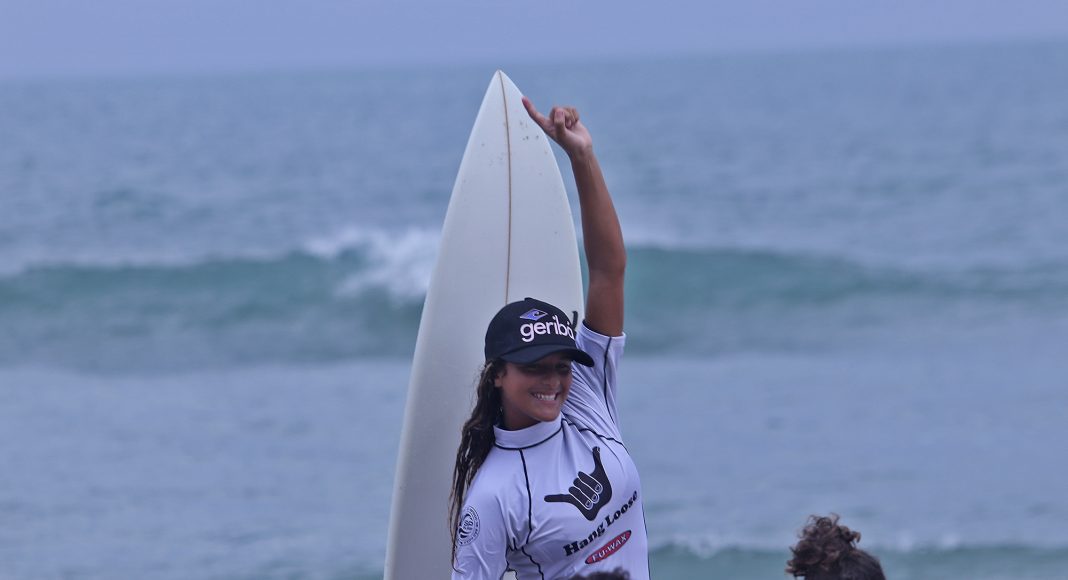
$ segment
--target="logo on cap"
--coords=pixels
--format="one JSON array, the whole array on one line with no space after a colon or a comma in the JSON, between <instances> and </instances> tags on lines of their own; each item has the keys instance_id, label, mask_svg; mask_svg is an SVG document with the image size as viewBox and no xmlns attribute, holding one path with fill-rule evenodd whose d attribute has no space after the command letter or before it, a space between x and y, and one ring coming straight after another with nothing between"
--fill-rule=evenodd
<instances>
[{"instance_id":1,"label":"logo on cap","mask_svg":"<svg viewBox=\"0 0 1068 580\"><path fill-rule=\"evenodd\" d=\"M522 319L536 321L537 321L546 316L548 313L544 311L535 308L530 310L523 314L518 318Z\"/></svg>"}]
</instances>

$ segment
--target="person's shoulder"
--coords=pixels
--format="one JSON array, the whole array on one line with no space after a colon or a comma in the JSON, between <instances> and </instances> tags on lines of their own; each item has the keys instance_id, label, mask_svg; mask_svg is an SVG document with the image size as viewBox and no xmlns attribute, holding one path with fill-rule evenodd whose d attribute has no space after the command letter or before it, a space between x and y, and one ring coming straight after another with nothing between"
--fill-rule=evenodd
<instances>
[{"instance_id":1,"label":"person's shoulder","mask_svg":"<svg viewBox=\"0 0 1068 580\"><path fill-rule=\"evenodd\" d=\"M512 457L512 453L494 447L476 473L468 492L468 498L477 496L483 499L490 497L500 497L504 495L514 486L517 479L523 477L522 469L516 469L515 463L520 460Z\"/></svg>"},{"instance_id":2,"label":"person's shoulder","mask_svg":"<svg viewBox=\"0 0 1068 580\"><path fill-rule=\"evenodd\" d=\"M503 522L511 521L517 517L519 504L524 505L528 501L522 468L516 469L511 464L509 452L500 452L489 456L480 468L467 492L465 499L465 509L470 510L480 517ZM525 512L525 508L519 511Z\"/></svg>"},{"instance_id":3,"label":"person's shoulder","mask_svg":"<svg viewBox=\"0 0 1068 580\"><path fill-rule=\"evenodd\" d=\"M587 321L583 320L578 326L576 334L576 342L580 344L589 345L595 345L600 348L605 348L610 345L617 346L621 346L626 339L626 335L623 331L618 335L607 335L588 325Z\"/></svg>"}]
</instances>

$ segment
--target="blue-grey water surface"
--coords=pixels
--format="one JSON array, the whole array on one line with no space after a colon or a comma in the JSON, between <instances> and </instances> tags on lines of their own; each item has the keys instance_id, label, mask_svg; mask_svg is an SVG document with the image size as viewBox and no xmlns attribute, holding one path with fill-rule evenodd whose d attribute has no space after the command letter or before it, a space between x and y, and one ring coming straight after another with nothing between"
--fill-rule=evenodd
<instances>
[{"instance_id":1,"label":"blue-grey water surface","mask_svg":"<svg viewBox=\"0 0 1068 580\"><path fill-rule=\"evenodd\" d=\"M617 202L629 248L627 331L621 406L624 434L642 472L655 578L781 578L789 547L808 514L837 512L896 579L1068 578L1068 468L1061 449L1068 435L1068 110L1068 44L1052 43L511 67L505 72L543 108L562 100L581 107ZM0 83L0 456L0 578L268 578L365 579L381 577L392 481L411 352L448 195L491 68L468 68Z\"/></svg>"}]
</instances>

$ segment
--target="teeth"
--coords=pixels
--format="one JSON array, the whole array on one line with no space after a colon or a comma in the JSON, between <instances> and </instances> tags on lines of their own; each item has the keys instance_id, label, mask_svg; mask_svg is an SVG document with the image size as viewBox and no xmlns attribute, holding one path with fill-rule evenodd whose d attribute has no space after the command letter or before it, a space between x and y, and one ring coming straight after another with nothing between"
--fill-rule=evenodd
<instances>
[{"instance_id":1,"label":"teeth","mask_svg":"<svg viewBox=\"0 0 1068 580\"><path fill-rule=\"evenodd\" d=\"M551 401L555 400L556 396L555 394L546 394L534 393L533 395L534 397L544 401Z\"/></svg>"}]
</instances>

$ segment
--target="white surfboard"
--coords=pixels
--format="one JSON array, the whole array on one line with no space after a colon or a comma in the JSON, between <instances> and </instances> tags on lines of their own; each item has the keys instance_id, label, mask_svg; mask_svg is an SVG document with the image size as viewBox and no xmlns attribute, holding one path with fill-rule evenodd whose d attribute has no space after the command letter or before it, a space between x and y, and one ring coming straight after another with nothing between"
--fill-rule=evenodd
<instances>
[{"instance_id":1,"label":"white surfboard","mask_svg":"<svg viewBox=\"0 0 1068 580\"><path fill-rule=\"evenodd\" d=\"M437 263L429 285L416 344L396 472L385 568L385 580L441 580L451 577L451 529L447 520L451 476L461 428L473 405L477 372L484 360L483 347L486 325L503 305L529 296L550 302L570 314L575 310L581 317L583 303L578 248L572 218L562 179L547 136L529 117L521 102L521 92L500 70L492 78L472 130L448 206Z\"/></svg>"}]
</instances>

